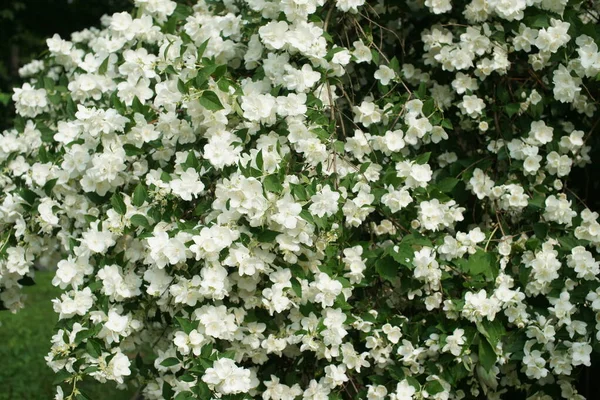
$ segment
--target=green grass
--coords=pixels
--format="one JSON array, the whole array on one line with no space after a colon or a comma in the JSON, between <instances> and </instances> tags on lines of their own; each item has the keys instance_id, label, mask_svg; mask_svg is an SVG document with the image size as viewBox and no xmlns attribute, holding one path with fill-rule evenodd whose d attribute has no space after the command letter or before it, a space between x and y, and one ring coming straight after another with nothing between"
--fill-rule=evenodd
<instances>
[{"instance_id":1,"label":"green grass","mask_svg":"<svg viewBox=\"0 0 600 400\"><path fill-rule=\"evenodd\" d=\"M50 348L50 342L57 316L52 309L51 299L58 297L61 291L51 285L53 272L37 272L34 286L23 288L28 297L25 308L16 314L0 310L0 400L50 400L54 398L54 373L46 364L44 358ZM94 400L110 399L115 400L130 400L133 392L124 392L115 389L113 385L93 382L81 382L80 387Z\"/></svg>"}]
</instances>

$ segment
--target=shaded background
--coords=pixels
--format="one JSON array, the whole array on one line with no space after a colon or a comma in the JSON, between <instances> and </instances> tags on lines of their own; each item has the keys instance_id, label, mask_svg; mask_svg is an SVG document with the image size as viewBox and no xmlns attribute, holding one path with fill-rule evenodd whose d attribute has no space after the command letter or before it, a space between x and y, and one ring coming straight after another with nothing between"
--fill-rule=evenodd
<instances>
[{"instance_id":1,"label":"shaded background","mask_svg":"<svg viewBox=\"0 0 600 400\"><path fill-rule=\"evenodd\" d=\"M18 69L33 59L39 58L46 49L45 39L57 33L68 40L72 32L93 26L98 26L101 15L132 9L134 0L0 0L0 131L11 127L14 109L11 103L12 88L23 84L18 75ZM45 364L44 358L50 347L50 340L56 319L50 300L59 296L60 291L51 285L52 271L39 271L36 276L36 286L24 289L29 296L26 302L26 308L16 315L0 311L0 359L2 363L0 370L0 400L29 399L53 399L53 373ZM597 123L590 137L592 164L581 170L574 171L569 178L568 187L593 211L600 211L600 146L598 134L600 127ZM583 372L578 389L589 399L600 399L600 356L593 353L593 367ZM87 381L83 386L93 399L125 400L137 397L132 393L125 393ZM600 93L595 93L594 98L599 99Z\"/></svg>"}]
</instances>

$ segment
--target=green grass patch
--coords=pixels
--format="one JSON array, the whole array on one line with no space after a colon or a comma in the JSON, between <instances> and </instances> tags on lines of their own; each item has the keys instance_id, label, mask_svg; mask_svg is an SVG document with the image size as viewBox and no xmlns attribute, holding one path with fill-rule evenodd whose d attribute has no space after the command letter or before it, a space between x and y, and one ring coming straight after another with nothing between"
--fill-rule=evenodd
<instances>
[{"instance_id":1,"label":"green grass patch","mask_svg":"<svg viewBox=\"0 0 600 400\"><path fill-rule=\"evenodd\" d=\"M60 289L53 287L51 283L53 272L44 271L36 273L34 286L23 288L27 296L24 309L15 314L5 311L0 311L0 359L2 363L0 370L0 400L49 400L54 398L54 373L46 364L44 358L47 354L51 346L51 339L58 316L53 312L51 300L59 296ZM110 384L101 384L95 381L83 382L79 385L93 400L109 399L114 400L128 400L132 398L133 391L119 391Z\"/></svg>"}]
</instances>

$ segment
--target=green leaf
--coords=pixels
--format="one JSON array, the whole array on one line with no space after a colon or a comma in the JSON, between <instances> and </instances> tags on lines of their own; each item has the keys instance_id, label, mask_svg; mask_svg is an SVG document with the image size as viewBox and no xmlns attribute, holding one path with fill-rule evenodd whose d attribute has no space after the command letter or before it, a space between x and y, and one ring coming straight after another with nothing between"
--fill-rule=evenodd
<instances>
[{"instance_id":1,"label":"green leaf","mask_svg":"<svg viewBox=\"0 0 600 400\"><path fill-rule=\"evenodd\" d=\"M24 131L25 127L25 121L22 116L18 116L13 119L13 123L16 130L21 133Z\"/></svg>"},{"instance_id":2,"label":"green leaf","mask_svg":"<svg viewBox=\"0 0 600 400\"><path fill-rule=\"evenodd\" d=\"M54 91L55 87L54 79L53 81L50 77L45 77L43 78L44 88L48 91Z\"/></svg>"},{"instance_id":3,"label":"green leaf","mask_svg":"<svg viewBox=\"0 0 600 400\"><path fill-rule=\"evenodd\" d=\"M180 79L178 79L177 86L178 89L180 93L185 94L189 93L188 92L188 89L185 83Z\"/></svg>"},{"instance_id":4,"label":"green leaf","mask_svg":"<svg viewBox=\"0 0 600 400\"><path fill-rule=\"evenodd\" d=\"M533 16L531 17L526 19L526 25L532 28L546 28L550 26L549 15L546 13L540 13Z\"/></svg>"},{"instance_id":5,"label":"green leaf","mask_svg":"<svg viewBox=\"0 0 600 400\"><path fill-rule=\"evenodd\" d=\"M190 150L183 166L186 170L189 168L198 169L199 165L198 159L197 158L193 150Z\"/></svg>"},{"instance_id":6,"label":"green leaf","mask_svg":"<svg viewBox=\"0 0 600 400\"><path fill-rule=\"evenodd\" d=\"M89 339L97 333L94 329L87 329L80 331L76 334L74 342L75 344L79 344L85 340Z\"/></svg>"},{"instance_id":7,"label":"green leaf","mask_svg":"<svg viewBox=\"0 0 600 400\"><path fill-rule=\"evenodd\" d=\"M99 358L102 353L102 349L101 344L97 341L93 339L88 339L87 343L86 344L86 350L92 357Z\"/></svg>"},{"instance_id":8,"label":"green leaf","mask_svg":"<svg viewBox=\"0 0 600 400\"><path fill-rule=\"evenodd\" d=\"M298 200L301 201L308 201L310 198L309 194L307 193L306 188L302 185L292 184L290 183L292 195Z\"/></svg>"},{"instance_id":9,"label":"green leaf","mask_svg":"<svg viewBox=\"0 0 600 400\"><path fill-rule=\"evenodd\" d=\"M374 49L371 49L372 59L375 64L378 65L380 61L380 56L379 52Z\"/></svg>"},{"instance_id":10,"label":"green leaf","mask_svg":"<svg viewBox=\"0 0 600 400\"><path fill-rule=\"evenodd\" d=\"M564 236L559 238L558 239L558 240L561 246L561 249L568 251L570 251L575 247L579 246L580 244L578 240L573 237L568 236Z\"/></svg>"},{"instance_id":11,"label":"green leaf","mask_svg":"<svg viewBox=\"0 0 600 400\"><path fill-rule=\"evenodd\" d=\"M489 280L494 279L498 272L497 266L493 265L493 256L479 248L475 253L469 256L468 260L460 259L454 261L458 267L466 273L472 276L483 275Z\"/></svg>"},{"instance_id":12,"label":"green leaf","mask_svg":"<svg viewBox=\"0 0 600 400\"><path fill-rule=\"evenodd\" d=\"M433 98L430 98L426 100L423 105L423 114L426 116L430 116L435 110L435 103Z\"/></svg>"},{"instance_id":13,"label":"green leaf","mask_svg":"<svg viewBox=\"0 0 600 400\"><path fill-rule=\"evenodd\" d=\"M545 198L542 194L536 193L535 193L533 197L529 199L528 205L533 208L537 209L541 209L545 208Z\"/></svg>"},{"instance_id":14,"label":"green leaf","mask_svg":"<svg viewBox=\"0 0 600 400\"><path fill-rule=\"evenodd\" d=\"M397 252L392 249L390 252L390 254L395 261L402 265L411 269L413 269L413 265L412 263L414 256L415 251L410 244L406 243L402 243L398 246L398 250Z\"/></svg>"},{"instance_id":15,"label":"green leaf","mask_svg":"<svg viewBox=\"0 0 600 400\"><path fill-rule=\"evenodd\" d=\"M78 400L90 400L90 398L84 393L80 391L75 395L75 399Z\"/></svg>"},{"instance_id":16,"label":"green leaf","mask_svg":"<svg viewBox=\"0 0 600 400\"><path fill-rule=\"evenodd\" d=\"M127 208L124 202L122 194L118 192L115 192L111 197L110 201L112 206L118 214L122 215L126 214Z\"/></svg>"},{"instance_id":17,"label":"green leaf","mask_svg":"<svg viewBox=\"0 0 600 400\"><path fill-rule=\"evenodd\" d=\"M479 361L483 368L488 371L495 365L497 357L495 351L487 340L481 337L479 343L478 351Z\"/></svg>"},{"instance_id":18,"label":"green leaf","mask_svg":"<svg viewBox=\"0 0 600 400\"><path fill-rule=\"evenodd\" d=\"M423 388L428 394L433 395L443 392L444 392L444 389L441 383L437 380L433 380L426 383Z\"/></svg>"},{"instance_id":19,"label":"green leaf","mask_svg":"<svg viewBox=\"0 0 600 400\"><path fill-rule=\"evenodd\" d=\"M410 234L403 237L401 242L402 244L415 245L433 247L433 245L431 241L427 238L417 233L415 234Z\"/></svg>"},{"instance_id":20,"label":"green leaf","mask_svg":"<svg viewBox=\"0 0 600 400\"><path fill-rule=\"evenodd\" d=\"M121 114L125 114L126 112L125 106L123 102L118 98L117 91L115 91L111 96L111 103L113 107L114 108ZM75 105L71 97L69 97L68 100L69 102L69 99L72 106L72 111L69 115L71 119L75 119L75 112L76 110ZM69 103L67 103L67 112L69 109Z\"/></svg>"},{"instance_id":21,"label":"green leaf","mask_svg":"<svg viewBox=\"0 0 600 400\"><path fill-rule=\"evenodd\" d=\"M140 214L136 214L131 217L131 223L135 226L139 227L150 228L150 226L149 222L146 217Z\"/></svg>"},{"instance_id":22,"label":"green leaf","mask_svg":"<svg viewBox=\"0 0 600 400\"><path fill-rule=\"evenodd\" d=\"M499 319L495 319L494 321L484 320L476 324L479 332L485 336L490 344L494 347L500 342L505 335L506 331L503 324Z\"/></svg>"},{"instance_id":23,"label":"green leaf","mask_svg":"<svg viewBox=\"0 0 600 400\"><path fill-rule=\"evenodd\" d=\"M99 370L99 367L97 366L92 366L85 368L83 372L85 374L90 374Z\"/></svg>"},{"instance_id":24,"label":"green leaf","mask_svg":"<svg viewBox=\"0 0 600 400\"><path fill-rule=\"evenodd\" d=\"M471 273L476 275L485 273L491 269L491 264L492 258L491 254L486 252L482 250L477 250L475 254L472 254L469 258L469 269Z\"/></svg>"},{"instance_id":25,"label":"green leaf","mask_svg":"<svg viewBox=\"0 0 600 400\"><path fill-rule=\"evenodd\" d=\"M448 193L452 191L459 181L458 179L451 177L446 177L441 180L437 183L436 184L437 187L441 192Z\"/></svg>"},{"instance_id":26,"label":"green leaf","mask_svg":"<svg viewBox=\"0 0 600 400\"><path fill-rule=\"evenodd\" d=\"M49 94L48 96L48 100L50 100L50 103L55 104L53 105L58 106L61 102L62 104L62 96L57 92L53 93L55 94ZM46 143L48 140L41 139L44 140Z\"/></svg>"},{"instance_id":27,"label":"green leaf","mask_svg":"<svg viewBox=\"0 0 600 400\"><path fill-rule=\"evenodd\" d=\"M47 150L45 146L41 146L38 151L38 156L39 160L43 163L46 163L50 161Z\"/></svg>"},{"instance_id":28,"label":"green leaf","mask_svg":"<svg viewBox=\"0 0 600 400\"><path fill-rule=\"evenodd\" d=\"M283 191L283 187L279 180L279 178L276 174L272 174L265 177L263 182L263 186L267 191L275 193L280 193Z\"/></svg>"},{"instance_id":29,"label":"green leaf","mask_svg":"<svg viewBox=\"0 0 600 400\"><path fill-rule=\"evenodd\" d=\"M217 81L226 74L227 70L227 65L225 64L221 65L216 66L214 73L213 72L212 76L215 81Z\"/></svg>"},{"instance_id":30,"label":"green leaf","mask_svg":"<svg viewBox=\"0 0 600 400\"><path fill-rule=\"evenodd\" d=\"M431 152L425 152L427 153L422 153L418 156L416 157L415 162L417 164L425 164L429 161L431 154Z\"/></svg>"},{"instance_id":31,"label":"green leaf","mask_svg":"<svg viewBox=\"0 0 600 400\"><path fill-rule=\"evenodd\" d=\"M136 186L136 187L133 194L132 202L136 207L140 207L143 205L147 198L147 192L145 187L140 183Z\"/></svg>"},{"instance_id":32,"label":"green leaf","mask_svg":"<svg viewBox=\"0 0 600 400\"><path fill-rule=\"evenodd\" d=\"M520 103L510 103L505 106L505 110L509 117L511 117L515 114L520 111Z\"/></svg>"},{"instance_id":33,"label":"green leaf","mask_svg":"<svg viewBox=\"0 0 600 400\"><path fill-rule=\"evenodd\" d=\"M101 64L98 70L98 72L101 76L102 75L106 74L108 67L108 63L109 59L108 55Z\"/></svg>"},{"instance_id":34,"label":"green leaf","mask_svg":"<svg viewBox=\"0 0 600 400\"><path fill-rule=\"evenodd\" d=\"M344 153L345 149L345 144L343 141L337 140L336 140L333 145L336 152L342 154Z\"/></svg>"},{"instance_id":35,"label":"green leaf","mask_svg":"<svg viewBox=\"0 0 600 400\"><path fill-rule=\"evenodd\" d=\"M24 188L19 191L19 194L23 200L25 200L29 205L33 205L35 201L39 196L34 192L28 189Z\"/></svg>"},{"instance_id":36,"label":"green leaf","mask_svg":"<svg viewBox=\"0 0 600 400\"><path fill-rule=\"evenodd\" d=\"M224 109L224 108L219 99L217 95L212 91L204 91L199 99L200 104L205 108L211 111L218 111Z\"/></svg>"},{"instance_id":37,"label":"green leaf","mask_svg":"<svg viewBox=\"0 0 600 400\"><path fill-rule=\"evenodd\" d=\"M263 169L264 162L263 161L263 156L262 149L257 153L256 158L256 164L258 169L262 171Z\"/></svg>"},{"instance_id":38,"label":"green leaf","mask_svg":"<svg viewBox=\"0 0 600 400\"><path fill-rule=\"evenodd\" d=\"M193 389L199 399L208 399L213 397L212 393L206 383L202 381L198 381L195 385L194 389Z\"/></svg>"},{"instance_id":39,"label":"green leaf","mask_svg":"<svg viewBox=\"0 0 600 400\"><path fill-rule=\"evenodd\" d=\"M421 82L416 93L416 96L417 98L422 100L426 96L427 90L427 85L425 82Z\"/></svg>"},{"instance_id":40,"label":"green leaf","mask_svg":"<svg viewBox=\"0 0 600 400\"><path fill-rule=\"evenodd\" d=\"M58 385L64 382L72 376L73 375L69 372L64 370L62 370L60 371L54 375L55 378L53 382L53 385Z\"/></svg>"},{"instance_id":41,"label":"green leaf","mask_svg":"<svg viewBox=\"0 0 600 400\"><path fill-rule=\"evenodd\" d=\"M180 392L175 396L174 400L186 400L193 399L193 394L190 392Z\"/></svg>"},{"instance_id":42,"label":"green leaf","mask_svg":"<svg viewBox=\"0 0 600 400\"><path fill-rule=\"evenodd\" d=\"M359 172L360 174L364 174L367 170L371 164L370 162L365 162L360 165Z\"/></svg>"},{"instance_id":43,"label":"green leaf","mask_svg":"<svg viewBox=\"0 0 600 400\"><path fill-rule=\"evenodd\" d=\"M197 53L197 59L199 60L202 58L205 51L207 47L208 43L210 39L208 39L202 43L198 48Z\"/></svg>"},{"instance_id":44,"label":"green leaf","mask_svg":"<svg viewBox=\"0 0 600 400\"><path fill-rule=\"evenodd\" d=\"M190 374L185 374L180 377L179 376L179 380L189 383L190 382L192 382L196 379Z\"/></svg>"},{"instance_id":45,"label":"green leaf","mask_svg":"<svg viewBox=\"0 0 600 400\"><path fill-rule=\"evenodd\" d=\"M302 287L300 283L299 283L297 279L292 279L291 282L292 288L295 294L300 298L302 298Z\"/></svg>"},{"instance_id":46,"label":"green leaf","mask_svg":"<svg viewBox=\"0 0 600 400\"><path fill-rule=\"evenodd\" d=\"M533 230L536 236L537 237L541 240L545 239L547 235L548 231L548 225L544 223L537 223L533 225Z\"/></svg>"},{"instance_id":47,"label":"green leaf","mask_svg":"<svg viewBox=\"0 0 600 400\"><path fill-rule=\"evenodd\" d=\"M164 382L162 386L162 395L164 399L172 399L174 395L174 391L171 385L166 382Z\"/></svg>"},{"instance_id":48,"label":"green leaf","mask_svg":"<svg viewBox=\"0 0 600 400\"><path fill-rule=\"evenodd\" d=\"M201 357L207 359L212 355L213 351L213 345L211 344L207 344L203 346L201 350Z\"/></svg>"},{"instance_id":49,"label":"green leaf","mask_svg":"<svg viewBox=\"0 0 600 400\"><path fill-rule=\"evenodd\" d=\"M130 157L133 156L137 156L146 154L146 153L143 149L139 148L132 144L128 143L123 145L123 149L125 150L126 155Z\"/></svg>"},{"instance_id":50,"label":"green leaf","mask_svg":"<svg viewBox=\"0 0 600 400\"><path fill-rule=\"evenodd\" d=\"M421 386L417 379L411 376L406 376L405 378L410 385L414 387L417 391L419 391L421 390Z\"/></svg>"},{"instance_id":51,"label":"green leaf","mask_svg":"<svg viewBox=\"0 0 600 400\"><path fill-rule=\"evenodd\" d=\"M180 364L180 360L174 357L170 357L162 361L160 365L165 367L169 367L174 366Z\"/></svg>"},{"instance_id":52,"label":"green leaf","mask_svg":"<svg viewBox=\"0 0 600 400\"><path fill-rule=\"evenodd\" d=\"M443 119L445 120L442 120L441 125L443 127L450 130L453 130L453 126L451 121L447 119Z\"/></svg>"},{"instance_id":53,"label":"green leaf","mask_svg":"<svg viewBox=\"0 0 600 400\"><path fill-rule=\"evenodd\" d=\"M41 136L42 141L48 143L53 142L54 138L54 131L46 126L45 124L38 122L36 124L36 128L40 131L42 138ZM58 100L61 101L63 100Z\"/></svg>"},{"instance_id":54,"label":"green leaf","mask_svg":"<svg viewBox=\"0 0 600 400\"><path fill-rule=\"evenodd\" d=\"M398 276L398 265L393 258L389 256L386 256L381 258L376 262L375 267L376 271L382 278L386 280L391 281L395 280Z\"/></svg>"},{"instance_id":55,"label":"green leaf","mask_svg":"<svg viewBox=\"0 0 600 400\"><path fill-rule=\"evenodd\" d=\"M55 186L57 182L58 178L56 178L46 182L46 183L43 187L43 189L47 196L50 196L52 192L52 191Z\"/></svg>"},{"instance_id":56,"label":"green leaf","mask_svg":"<svg viewBox=\"0 0 600 400\"><path fill-rule=\"evenodd\" d=\"M210 76L214 73L217 68L217 66L213 64L207 64L200 70L199 70L195 79L196 89L203 89L207 87L207 83Z\"/></svg>"},{"instance_id":57,"label":"green leaf","mask_svg":"<svg viewBox=\"0 0 600 400\"><path fill-rule=\"evenodd\" d=\"M184 318L180 317L176 317L176 319L179 325L186 334L188 334L195 329L194 323Z\"/></svg>"},{"instance_id":58,"label":"green leaf","mask_svg":"<svg viewBox=\"0 0 600 400\"><path fill-rule=\"evenodd\" d=\"M274 241L275 241L275 239L280 233L276 231L266 229L256 235L256 237L259 242L266 243L270 243Z\"/></svg>"},{"instance_id":59,"label":"green leaf","mask_svg":"<svg viewBox=\"0 0 600 400\"><path fill-rule=\"evenodd\" d=\"M225 78L222 79L221 79L217 82L217 86L219 89L220 90L226 93L230 90L229 89L231 86L230 82Z\"/></svg>"},{"instance_id":60,"label":"green leaf","mask_svg":"<svg viewBox=\"0 0 600 400\"><path fill-rule=\"evenodd\" d=\"M397 74L399 74L401 70L400 68L400 64L397 58L398 57L393 57L390 61L389 67L394 70Z\"/></svg>"}]
</instances>

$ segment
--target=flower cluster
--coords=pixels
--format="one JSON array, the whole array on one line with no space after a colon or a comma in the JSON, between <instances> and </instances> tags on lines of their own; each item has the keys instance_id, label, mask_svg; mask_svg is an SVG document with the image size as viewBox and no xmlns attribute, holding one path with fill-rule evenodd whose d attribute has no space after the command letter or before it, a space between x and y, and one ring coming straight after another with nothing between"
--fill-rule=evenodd
<instances>
[{"instance_id":1,"label":"flower cluster","mask_svg":"<svg viewBox=\"0 0 600 400\"><path fill-rule=\"evenodd\" d=\"M13 92L17 115L14 128L0 133L0 304L15 312L24 305L20 287L33 283L36 265L56 266L53 284L64 291L52 304L59 320L46 362L60 376L56 399L87 398L76 385L82 378L140 387L145 399L347 399L392 400L524 397L577 399L576 378L600 342L600 226L597 216L566 186L571 175L590 162L590 137L598 125L596 81L600 70L598 11L586 3L544 0L471 1L293 0L196 1L134 0L136 10L103 17L102 28L79 31L67 40L56 35L48 40L48 56L20 69L28 82Z\"/></svg>"}]
</instances>

